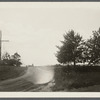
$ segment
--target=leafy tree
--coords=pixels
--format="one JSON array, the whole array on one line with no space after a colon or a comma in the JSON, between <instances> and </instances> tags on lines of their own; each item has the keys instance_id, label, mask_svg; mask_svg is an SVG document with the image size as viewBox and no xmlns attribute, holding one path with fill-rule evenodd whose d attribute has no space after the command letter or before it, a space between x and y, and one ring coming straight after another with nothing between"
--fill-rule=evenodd
<instances>
[{"instance_id":1,"label":"leafy tree","mask_svg":"<svg viewBox=\"0 0 100 100\"><path fill-rule=\"evenodd\" d=\"M10 58L10 54L7 52L2 56L2 60L0 61L0 65L8 65L9 63Z\"/></svg>"},{"instance_id":2,"label":"leafy tree","mask_svg":"<svg viewBox=\"0 0 100 100\"><path fill-rule=\"evenodd\" d=\"M100 27L98 31L93 31L93 36L89 39L87 41L86 45L88 49L87 53L85 54L88 55L86 59L87 59L89 63L88 62L89 65L99 63L100 61Z\"/></svg>"},{"instance_id":3,"label":"leafy tree","mask_svg":"<svg viewBox=\"0 0 100 100\"><path fill-rule=\"evenodd\" d=\"M10 55L7 51L2 57L2 59L8 59L9 60L10 59Z\"/></svg>"},{"instance_id":4,"label":"leafy tree","mask_svg":"<svg viewBox=\"0 0 100 100\"><path fill-rule=\"evenodd\" d=\"M21 61L21 57L18 53L14 53L14 55L9 56L11 55L7 52L3 55L2 60L0 64L1 65L15 66L20 66L22 64Z\"/></svg>"},{"instance_id":5,"label":"leafy tree","mask_svg":"<svg viewBox=\"0 0 100 100\"><path fill-rule=\"evenodd\" d=\"M72 30L68 32L65 33L67 34L64 34L64 41L61 41L62 45L61 47L57 46L57 49L58 47L59 51L58 50L56 56L59 63L63 63L64 64L72 62L73 62L75 67L76 63L81 61L81 59L80 59L82 55L81 56L82 52L82 48L81 45L83 41L82 42L82 37L77 33L76 35L75 32Z\"/></svg>"},{"instance_id":6,"label":"leafy tree","mask_svg":"<svg viewBox=\"0 0 100 100\"><path fill-rule=\"evenodd\" d=\"M21 56L16 52L17 53L13 53L15 54L11 56L12 61L15 66L20 66L22 64L21 61Z\"/></svg>"}]
</instances>

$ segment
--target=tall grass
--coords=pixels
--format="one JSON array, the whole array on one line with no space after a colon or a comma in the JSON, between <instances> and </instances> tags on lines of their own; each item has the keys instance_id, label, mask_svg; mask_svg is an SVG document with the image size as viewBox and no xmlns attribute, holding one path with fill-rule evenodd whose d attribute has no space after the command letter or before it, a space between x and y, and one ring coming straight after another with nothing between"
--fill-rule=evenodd
<instances>
[{"instance_id":1,"label":"tall grass","mask_svg":"<svg viewBox=\"0 0 100 100\"><path fill-rule=\"evenodd\" d=\"M55 78L54 76L55 80L55 86L53 88L54 91L63 90L67 90L69 91L70 89L77 88L86 87L94 85L96 85L100 84L100 79L99 81L100 77L100 66L75 66L77 67L71 66L62 66L58 65L60 66L55 66Z\"/></svg>"},{"instance_id":2,"label":"tall grass","mask_svg":"<svg viewBox=\"0 0 100 100\"><path fill-rule=\"evenodd\" d=\"M26 67L22 67L8 66L0 66L0 81L7 80L5 79L10 79L18 77L22 75L26 72L27 68Z\"/></svg>"}]
</instances>

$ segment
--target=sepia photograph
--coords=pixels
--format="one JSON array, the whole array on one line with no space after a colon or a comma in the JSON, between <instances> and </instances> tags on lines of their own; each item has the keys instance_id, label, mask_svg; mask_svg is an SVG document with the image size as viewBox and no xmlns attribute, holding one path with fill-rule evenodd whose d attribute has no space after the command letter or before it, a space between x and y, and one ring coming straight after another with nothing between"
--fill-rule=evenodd
<instances>
[{"instance_id":1,"label":"sepia photograph","mask_svg":"<svg viewBox=\"0 0 100 100\"><path fill-rule=\"evenodd\" d=\"M87 93L85 92L100 92L100 2L0 2L0 93L6 92L10 93L11 92L24 92L39 93L43 92L48 93L46 92L53 93L57 92L61 93L81 92Z\"/></svg>"}]
</instances>

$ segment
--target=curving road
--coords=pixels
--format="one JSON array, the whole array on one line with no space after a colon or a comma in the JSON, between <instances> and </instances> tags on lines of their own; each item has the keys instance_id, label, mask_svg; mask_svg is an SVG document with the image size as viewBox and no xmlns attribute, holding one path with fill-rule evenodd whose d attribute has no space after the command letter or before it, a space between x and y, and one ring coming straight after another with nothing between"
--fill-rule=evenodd
<instances>
[{"instance_id":1,"label":"curving road","mask_svg":"<svg viewBox=\"0 0 100 100\"><path fill-rule=\"evenodd\" d=\"M52 86L52 82L51 81L53 80L54 72L53 68L43 67L28 67L28 69L26 73L26 74L23 75L23 76L13 79L6 80L1 82L0 85L0 90L1 92L5 91L6 92L11 91L15 92L18 91L16 92L25 91L29 91L33 92L40 91L53 91L49 88Z\"/></svg>"}]
</instances>

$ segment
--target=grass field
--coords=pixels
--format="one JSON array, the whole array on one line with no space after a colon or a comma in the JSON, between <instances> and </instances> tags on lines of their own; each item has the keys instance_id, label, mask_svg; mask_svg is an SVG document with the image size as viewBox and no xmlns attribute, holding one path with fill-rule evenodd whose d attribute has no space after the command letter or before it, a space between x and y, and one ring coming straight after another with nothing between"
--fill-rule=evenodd
<instances>
[{"instance_id":1,"label":"grass field","mask_svg":"<svg viewBox=\"0 0 100 100\"><path fill-rule=\"evenodd\" d=\"M65 66L57 65L59 66L55 66L55 77L54 75L55 81L55 86L53 87L53 91L64 91L62 90L70 91L72 89L84 88L90 86L96 85L100 85L100 66L76 66L75 68L72 66Z\"/></svg>"},{"instance_id":2,"label":"grass field","mask_svg":"<svg viewBox=\"0 0 100 100\"><path fill-rule=\"evenodd\" d=\"M22 75L26 72L27 68L25 67L21 67L7 66L0 66L0 81L1 81L14 78L18 77Z\"/></svg>"}]
</instances>

